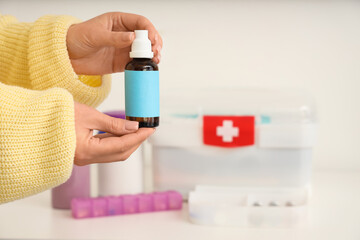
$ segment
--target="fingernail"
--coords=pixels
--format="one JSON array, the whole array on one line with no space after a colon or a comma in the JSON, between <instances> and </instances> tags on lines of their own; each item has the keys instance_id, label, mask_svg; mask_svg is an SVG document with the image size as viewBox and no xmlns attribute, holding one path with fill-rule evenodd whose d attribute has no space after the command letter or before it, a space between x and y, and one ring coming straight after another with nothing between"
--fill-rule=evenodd
<instances>
[{"instance_id":1,"label":"fingernail","mask_svg":"<svg viewBox=\"0 0 360 240\"><path fill-rule=\"evenodd\" d=\"M159 64L159 59L156 57L154 57L153 60L156 64Z\"/></svg>"},{"instance_id":2,"label":"fingernail","mask_svg":"<svg viewBox=\"0 0 360 240\"><path fill-rule=\"evenodd\" d=\"M124 35L127 37L124 37L125 42L126 41L130 41L134 39L135 37L135 36L134 32L128 32L130 33L126 35L128 36Z\"/></svg>"},{"instance_id":3,"label":"fingernail","mask_svg":"<svg viewBox=\"0 0 360 240\"><path fill-rule=\"evenodd\" d=\"M157 35L156 33L154 38L156 43L158 40L158 34Z\"/></svg>"},{"instance_id":4,"label":"fingernail","mask_svg":"<svg viewBox=\"0 0 360 240\"><path fill-rule=\"evenodd\" d=\"M139 127L139 123L135 121L126 121L125 124L125 129L128 130L137 130Z\"/></svg>"}]
</instances>

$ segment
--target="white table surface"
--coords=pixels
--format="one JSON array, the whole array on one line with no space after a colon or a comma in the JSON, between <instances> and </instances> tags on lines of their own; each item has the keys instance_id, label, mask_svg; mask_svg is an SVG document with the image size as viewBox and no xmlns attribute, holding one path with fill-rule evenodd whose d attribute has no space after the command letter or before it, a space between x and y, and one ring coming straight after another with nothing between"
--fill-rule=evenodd
<instances>
[{"instance_id":1,"label":"white table surface","mask_svg":"<svg viewBox=\"0 0 360 240\"><path fill-rule=\"evenodd\" d=\"M300 228L260 228L212 227L192 224L187 219L187 206L181 211L151 213L79 220L72 219L68 210L55 210L50 207L50 195L49 191L28 198L5 204L0 205L0 238L6 239L139 239L204 239L208 240L215 239L274 239L278 240L287 239L306 239L327 240L331 239L342 240L360 240L360 171L316 171L313 177L313 194L309 206L309 219L306 225Z\"/></svg>"}]
</instances>

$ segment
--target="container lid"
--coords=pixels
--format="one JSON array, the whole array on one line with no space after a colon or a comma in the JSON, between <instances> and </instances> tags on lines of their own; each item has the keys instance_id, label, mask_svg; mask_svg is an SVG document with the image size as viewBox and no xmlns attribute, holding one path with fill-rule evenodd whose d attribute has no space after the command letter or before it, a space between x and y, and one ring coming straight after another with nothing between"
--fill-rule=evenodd
<instances>
[{"instance_id":1,"label":"container lid","mask_svg":"<svg viewBox=\"0 0 360 240\"><path fill-rule=\"evenodd\" d=\"M151 41L148 38L148 30L135 30L135 38L133 42L131 47L130 58L153 58L153 54L151 45Z\"/></svg>"},{"instance_id":2,"label":"container lid","mask_svg":"<svg viewBox=\"0 0 360 240\"><path fill-rule=\"evenodd\" d=\"M171 118L194 118L205 115L254 115L262 117L261 121L265 122L270 119L266 117L271 115L271 123L282 123L286 122L295 123L315 122L316 120L314 99L310 94L305 91L293 89L277 89L255 88L218 88L216 89L203 89L199 90L193 89L179 89L162 91L161 99L161 113L162 121Z\"/></svg>"},{"instance_id":3,"label":"container lid","mask_svg":"<svg viewBox=\"0 0 360 240\"><path fill-rule=\"evenodd\" d=\"M161 97L161 123L156 134L149 139L155 145L182 147L192 147L204 145L210 145L224 147L240 147L254 145L266 148L308 148L313 146L315 142L316 125L315 104L311 95L304 91L299 90L251 88L243 89L225 88L219 89L197 90L192 89L182 90L166 90Z\"/></svg>"}]
</instances>

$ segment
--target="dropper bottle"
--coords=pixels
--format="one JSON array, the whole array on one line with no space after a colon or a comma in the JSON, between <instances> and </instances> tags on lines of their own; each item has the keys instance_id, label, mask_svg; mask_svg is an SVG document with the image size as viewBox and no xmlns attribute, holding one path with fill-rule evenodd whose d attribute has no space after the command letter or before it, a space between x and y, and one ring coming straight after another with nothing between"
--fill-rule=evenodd
<instances>
[{"instance_id":1,"label":"dropper bottle","mask_svg":"<svg viewBox=\"0 0 360 240\"><path fill-rule=\"evenodd\" d=\"M157 64L151 60L153 58L153 54L151 46L151 42L148 38L148 30L135 30L135 38L131 47L130 57L132 60L125 66L125 104L126 120L139 121L139 127L148 127L150 128L159 126L159 71Z\"/></svg>"}]
</instances>

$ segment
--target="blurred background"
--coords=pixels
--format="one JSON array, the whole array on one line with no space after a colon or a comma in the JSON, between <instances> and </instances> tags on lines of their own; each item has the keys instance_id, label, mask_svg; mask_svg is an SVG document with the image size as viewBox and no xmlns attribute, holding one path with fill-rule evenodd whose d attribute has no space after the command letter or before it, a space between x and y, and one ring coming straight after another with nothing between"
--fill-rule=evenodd
<instances>
[{"instance_id":1,"label":"blurred background","mask_svg":"<svg viewBox=\"0 0 360 240\"><path fill-rule=\"evenodd\" d=\"M317 104L317 113L319 124L318 144L315 148L314 165L316 169L360 169L360 10L360 1L240 1L218 0L170 1L120 0L116 1L50 0L0 0L0 14L8 14L16 16L20 21L34 21L42 15L51 14L67 14L86 20L106 12L115 11L129 12L144 15L152 21L162 35L164 42L160 67L162 92L175 88L191 88L201 90L204 86L213 88L224 87L281 87L307 90L315 97ZM98 109L102 111L118 109L124 109L123 74L114 74L111 94Z\"/></svg>"}]
</instances>

